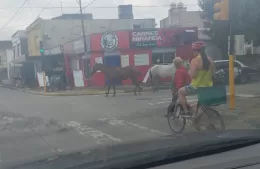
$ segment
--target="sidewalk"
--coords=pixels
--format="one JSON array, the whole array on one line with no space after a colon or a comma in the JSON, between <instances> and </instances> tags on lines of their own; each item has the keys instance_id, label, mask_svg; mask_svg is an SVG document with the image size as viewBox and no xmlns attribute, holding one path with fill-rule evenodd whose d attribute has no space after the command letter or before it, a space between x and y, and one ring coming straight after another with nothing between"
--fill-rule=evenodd
<instances>
[{"instance_id":1,"label":"sidewalk","mask_svg":"<svg viewBox=\"0 0 260 169\"><path fill-rule=\"evenodd\" d=\"M11 89L36 95L53 96L71 96L90 95L98 95L105 94L107 91L107 87L91 87L79 88L75 88L71 90L66 90L54 92L48 92L44 93L44 89L42 88L37 88L33 89L29 88L18 88L11 86L6 85L2 85L2 87L5 87ZM116 93L130 93L134 91L134 86L117 86L116 89ZM150 91L153 89L150 87L142 86L143 89L142 92L145 91ZM113 94L113 88L110 89L110 94Z\"/></svg>"},{"instance_id":2,"label":"sidewalk","mask_svg":"<svg viewBox=\"0 0 260 169\"><path fill-rule=\"evenodd\" d=\"M66 90L54 92L50 92L44 93L43 88L37 88L33 89L25 88L17 88L13 86L6 85L2 85L2 87L10 88L11 89L36 95L53 96L69 96L90 95L98 95L105 94L106 91L107 93L107 87L91 87L79 88L75 88L72 90ZM235 88L236 97L251 98L255 98L259 97L260 99L260 89L257 88L260 86L260 83L253 83L255 84L250 84L236 85ZM119 93L129 93L133 92L134 88L134 86L130 85L126 85L128 86L116 86L116 92ZM142 86L144 92L145 91L152 91L152 88L149 86ZM165 86L160 89L161 90L169 90L169 86ZM113 89L111 87L110 92L111 95L113 93ZM227 86L227 93L229 96L228 88Z\"/></svg>"},{"instance_id":3,"label":"sidewalk","mask_svg":"<svg viewBox=\"0 0 260 169\"><path fill-rule=\"evenodd\" d=\"M219 106L217 109L221 114L226 125L226 128L231 129L246 129L244 128L251 129L260 129L260 98L247 98L237 97L235 101L235 109L230 111L229 106L229 102L228 104Z\"/></svg>"}]
</instances>

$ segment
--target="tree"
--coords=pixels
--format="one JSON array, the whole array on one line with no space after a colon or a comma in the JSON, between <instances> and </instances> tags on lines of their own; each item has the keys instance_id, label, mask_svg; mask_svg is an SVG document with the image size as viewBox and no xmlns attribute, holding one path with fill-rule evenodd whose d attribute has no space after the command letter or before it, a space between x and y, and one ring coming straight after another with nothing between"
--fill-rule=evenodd
<instances>
[{"instance_id":1,"label":"tree","mask_svg":"<svg viewBox=\"0 0 260 169\"><path fill-rule=\"evenodd\" d=\"M259 29L260 25L260 0L235 0L230 6L232 7L230 15L230 19L232 19L231 26L232 24L232 29L235 34L244 34L247 40L249 41L253 40L255 45L260 45L260 33ZM224 21L214 21L213 18L214 10L214 6L215 0L198 0L198 4L203 12L202 17L205 21L209 23L208 25L209 30L205 31L204 33L210 37L211 37L214 44L219 45L223 42L223 37L225 40L228 35L229 31L228 22Z\"/></svg>"},{"instance_id":2,"label":"tree","mask_svg":"<svg viewBox=\"0 0 260 169\"><path fill-rule=\"evenodd\" d=\"M228 27L228 22L224 21L215 21L213 20L214 8L215 0L198 0L198 4L202 11L202 13L201 17L204 21L205 24L203 25L207 25L206 29L203 33L211 38L211 42L216 46L221 49L222 54L223 54L222 58L225 59L229 58L228 57L228 32L229 34Z\"/></svg>"},{"instance_id":3,"label":"tree","mask_svg":"<svg viewBox=\"0 0 260 169\"><path fill-rule=\"evenodd\" d=\"M260 33L259 29L260 25L260 1L258 0L236 0L235 3L232 3L232 12L231 16L232 22L232 29L234 29L235 33L238 34L244 34L246 38L246 40L250 41L252 40L254 41L254 45L260 45Z\"/></svg>"}]
</instances>

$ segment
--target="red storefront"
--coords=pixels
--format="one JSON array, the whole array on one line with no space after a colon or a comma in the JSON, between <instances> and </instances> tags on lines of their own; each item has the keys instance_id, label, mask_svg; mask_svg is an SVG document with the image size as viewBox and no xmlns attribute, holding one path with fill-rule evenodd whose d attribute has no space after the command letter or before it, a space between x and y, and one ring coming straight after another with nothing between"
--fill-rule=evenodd
<instances>
[{"instance_id":1,"label":"red storefront","mask_svg":"<svg viewBox=\"0 0 260 169\"><path fill-rule=\"evenodd\" d=\"M105 64L108 66L117 66L122 67L130 65L135 66L142 72L143 77L139 79L143 79L148 70L152 65L157 64L167 64L171 63L175 55L181 57L185 60L189 59L191 55L191 43L198 38L197 28L191 27L193 28L160 29L125 30L110 32L106 32L102 34L94 34L90 35L90 51L88 51L90 54L90 66L92 67L97 62ZM91 79L91 84L95 86L103 86L106 84L106 80L104 74L98 71ZM131 80L127 80L120 83L121 85L131 84Z\"/></svg>"},{"instance_id":2,"label":"red storefront","mask_svg":"<svg viewBox=\"0 0 260 169\"><path fill-rule=\"evenodd\" d=\"M75 45L69 44L64 46L64 51L70 51L65 53L65 62L67 69L67 75L71 77L71 58L74 59L79 60L80 70L82 71L84 84L86 86L105 86L107 82L103 73L98 72L91 77L86 73L86 69L91 69L95 63L102 63L108 66L115 66L122 67L130 65L135 66L142 72L142 77L139 78L142 81L149 68L155 64L170 64L175 55L181 57L185 60L189 59L191 55L191 43L198 39L198 35L197 28L189 27L190 28L152 29L124 30L87 35L87 43L88 53L86 57L82 51L83 45L80 47L76 47L75 42L71 42ZM129 79L118 83L124 85L132 83Z\"/></svg>"}]
</instances>

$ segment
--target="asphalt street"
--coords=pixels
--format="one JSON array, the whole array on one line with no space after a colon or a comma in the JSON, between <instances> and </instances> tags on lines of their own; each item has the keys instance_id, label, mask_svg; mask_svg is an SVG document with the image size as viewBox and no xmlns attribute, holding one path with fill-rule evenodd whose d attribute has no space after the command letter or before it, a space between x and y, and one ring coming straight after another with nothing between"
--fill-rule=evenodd
<instances>
[{"instance_id":1,"label":"asphalt street","mask_svg":"<svg viewBox=\"0 0 260 169\"><path fill-rule=\"evenodd\" d=\"M110 96L106 98L102 95L90 96L72 96L68 97L52 96L44 96L34 95L4 88L0 88L0 167L13 162L22 162L45 156L89 148L91 148L102 145L118 144L165 136L172 134L167 122L167 120L164 116L164 112L171 101L171 91L160 91L156 93L146 92L139 96L135 96L131 93L125 94L119 94L115 97ZM224 118L228 117L232 122L240 118L228 112L224 105L220 110L223 114ZM236 124L229 122L226 127L235 128L239 126L243 128L254 128L244 123ZM255 99L255 104L249 106L259 105L260 101ZM196 131L190 127L185 132ZM240 102L245 104L245 100L241 99ZM255 108L254 112L258 109Z\"/></svg>"}]
</instances>

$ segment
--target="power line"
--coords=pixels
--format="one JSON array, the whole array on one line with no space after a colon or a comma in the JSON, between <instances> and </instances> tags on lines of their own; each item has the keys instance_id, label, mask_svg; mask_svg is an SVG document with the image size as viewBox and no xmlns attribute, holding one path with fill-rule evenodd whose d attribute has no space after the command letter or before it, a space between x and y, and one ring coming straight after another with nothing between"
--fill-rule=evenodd
<instances>
[{"instance_id":1,"label":"power line","mask_svg":"<svg viewBox=\"0 0 260 169\"><path fill-rule=\"evenodd\" d=\"M94 3L96 0L93 0L90 2L85 6L80 10L82 11L90 5ZM77 12L80 13L80 12L81 11Z\"/></svg>"},{"instance_id":2,"label":"power line","mask_svg":"<svg viewBox=\"0 0 260 169\"><path fill-rule=\"evenodd\" d=\"M148 5L150 6L145 5L141 6L135 5L131 6L134 8L152 8L165 7L169 8L171 6L169 5ZM118 6L93 6L91 7L87 7L90 8L118 8ZM25 6L27 7L21 7L24 9L41 9L44 7L38 6L27 6L29 7ZM45 11L47 9L60 9L60 6L48 6L50 7L45 7ZM64 6L61 8L66 8L70 9L75 8L80 8L77 6ZM12 9L16 9L18 7L11 7L7 8L0 8L0 10ZM184 5L184 7L186 7L199 6L196 4L191 4L187 5ZM83 8L87 8L86 6Z\"/></svg>"},{"instance_id":3,"label":"power line","mask_svg":"<svg viewBox=\"0 0 260 169\"><path fill-rule=\"evenodd\" d=\"M43 11L47 9L59 9L62 7L58 6L47 6L53 1L51 0L50 0L47 5L44 6L46 7L41 7L33 6L35 7L31 6L29 7L25 6L27 7L22 6L19 8L22 8L27 9L25 8L32 9L38 9L36 8L42 9L38 15L37 15L36 19L40 16ZM136 8L156 8L165 7L170 8L170 5L134 5L131 7ZM117 6L97 6L87 7L90 5L96 1L97 0L92 0L91 2L82 8L82 10L88 7L89 8L93 8L110 9L114 9L119 7ZM61 8L74 8L78 9L80 7L76 6L64 6ZM187 5L183 5L186 7L193 6L199 6L196 4L191 4ZM21 25L17 26L10 27L8 28L13 28L21 26L26 26L24 25ZM9 9L7 8L0 8L0 10L3 9ZM5 29L5 27L1 28L0 30L1 32L1 29Z\"/></svg>"},{"instance_id":4,"label":"power line","mask_svg":"<svg viewBox=\"0 0 260 169\"><path fill-rule=\"evenodd\" d=\"M42 9L37 16L36 19L38 19L41 14L47 7L53 0L50 0Z\"/></svg>"},{"instance_id":5,"label":"power line","mask_svg":"<svg viewBox=\"0 0 260 169\"><path fill-rule=\"evenodd\" d=\"M9 25L10 23L14 18L20 11L27 2L29 0L25 0L24 2L14 14L4 25L4 27L3 25L0 29L1 32L7 25L8 27L8 23Z\"/></svg>"}]
</instances>

